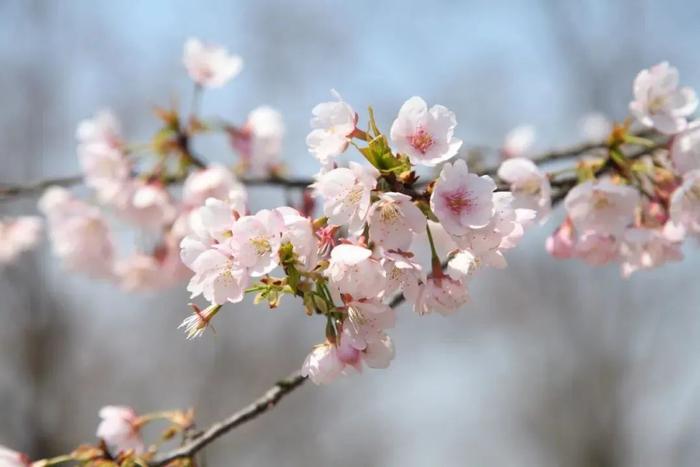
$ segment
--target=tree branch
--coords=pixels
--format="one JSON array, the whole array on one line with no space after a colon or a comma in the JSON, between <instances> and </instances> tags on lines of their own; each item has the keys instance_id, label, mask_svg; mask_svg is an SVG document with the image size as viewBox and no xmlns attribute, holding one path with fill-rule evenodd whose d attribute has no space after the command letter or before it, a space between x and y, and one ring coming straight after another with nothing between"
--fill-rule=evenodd
<instances>
[{"instance_id":1,"label":"tree branch","mask_svg":"<svg viewBox=\"0 0 700 467\"><path fill-rule=\"evenodd\" d=\"M279 381L269 389L262 396L246 407L236 412L225 419L212 425L185 445L157 458L149 464L154 467L163 466L176 459L191 457L208 445L231 430L265 413L272 408L284 397L302 385L308 378L301 375L300 371L296 371L286 378Z\"/></svg>"}]
</instances>

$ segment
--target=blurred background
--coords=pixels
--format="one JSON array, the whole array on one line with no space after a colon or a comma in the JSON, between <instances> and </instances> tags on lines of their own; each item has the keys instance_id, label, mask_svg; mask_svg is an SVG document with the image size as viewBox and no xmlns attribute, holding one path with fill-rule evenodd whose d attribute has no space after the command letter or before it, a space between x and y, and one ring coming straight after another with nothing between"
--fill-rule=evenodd
<instances>
[{"instance_id":1,"label":"blurred background","mask_svg":"<svg viewBox=\"0 0 700 467\"><path fill-rule=\"evenodd\" d=\"M304 144L311 109L335 88L359 111L373 104L383 128L388 128L403 101L414 94L450 107L458 116L457 135L470 145L498 146L509 129L524 122L538 127L538 150L580 142L579 117L593 110L624 119L634 77L640 69L665 59L680 68L682 83L700 88L700 3L692 1L382 1L187 1L3 0L0 4L0 182L18 182L79 172L73 131L79 120L109 106L122 118L127 139L142 141L158 127L150 107L189 99L191 86L181 64L182 43L191 34L223 45L245 58L245 70L231 85L205 94L202 113L241 122L252 108L265 103L282 111L287 127L284 157L293 175L312 175L318 168ZM308 385L283 401L273 412L235 431L206 450L208 465L365 466L477 465L481 466L696 466L700 457L700 252L691 244L685 261L622 280L616 267L598 268L548 258L542 244L561 213L548 224L530 231L521 247L510 253L508 270L480 273L471 285L472 303L451 317L417 316L405 309L393 333L398 355L389 369L344 379L328 388ZM216 334L190 343L176 327L187 314L184 286L169 292L127 295L111 285L64 273L46 246L0 272L0 443L40 456L57 455L93 438L101 405L128 404L141 411L193 406L204 425L250 402L280 377L298 368L311 346L322 339L323 322L304 318L291 301L274 312L248 303L228 307L216 320ZM284 193L256 188L253 209L282 203ZM0 204L0 215L35 211L34 199ZM215 144L203 151L211 160L230 161L229 151Z\"/></svg>"}]
</instances>

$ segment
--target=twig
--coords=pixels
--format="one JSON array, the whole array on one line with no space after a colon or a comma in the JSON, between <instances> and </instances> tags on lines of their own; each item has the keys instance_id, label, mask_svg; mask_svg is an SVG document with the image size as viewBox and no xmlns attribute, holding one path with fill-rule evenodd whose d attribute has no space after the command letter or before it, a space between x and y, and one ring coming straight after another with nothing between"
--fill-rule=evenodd
<instances>
[{"instance_id":1,"label":"twig","mask_svg":"<svg viewBox=\"0 0 700 467\"><path fill-rule=\"evenodd\" d=\"M212 425L201 434L188 443L154 460L148 465L155 466L164 466L175 459L191 457L215 440L238 426L258 417L272 408L284 397L302 385L308 379L298 371L279 381L273 386L261 397L248 406L231 415L225 419Z\"/></svg>"}]
</instances>

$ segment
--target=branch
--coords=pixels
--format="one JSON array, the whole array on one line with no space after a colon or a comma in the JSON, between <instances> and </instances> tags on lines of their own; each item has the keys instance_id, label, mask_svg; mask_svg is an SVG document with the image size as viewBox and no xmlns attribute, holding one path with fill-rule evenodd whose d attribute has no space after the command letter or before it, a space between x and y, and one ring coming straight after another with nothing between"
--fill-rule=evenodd
<instances>
[{"instance_id":1,"label":"branch","mask_svg":"<svg viewBox=\"0 0 700 467\"><path fill-rule=\"evenodd\" d=\"M189 458L217 439L236 427L256 418L271 409L284 397L302 385L308 379L298 371L279 381L264 393L265 394L246 407L236 412L225 419L212 425L208 429L197 436L191 441L183 446L163 455L148 464L154 467L167 465L171 461L181 458Z\"/></svg>"}]
</instances>

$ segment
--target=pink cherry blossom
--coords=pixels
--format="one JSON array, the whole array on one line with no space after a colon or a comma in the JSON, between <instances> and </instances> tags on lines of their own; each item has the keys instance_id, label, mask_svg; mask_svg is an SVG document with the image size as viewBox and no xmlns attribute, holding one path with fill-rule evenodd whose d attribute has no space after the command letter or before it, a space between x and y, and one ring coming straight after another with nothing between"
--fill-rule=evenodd
<instances>
[{"instance_id":1,"label":"pink cherry blossom","mask_svg":"<svg viewBox=\"0 0 700 467\"><path fill-rule=\"evenodd\" d=\"M579 258L583 259L586 263L592 266L601 266L619 258L619 241L612 235L590 231L582 234L578 239L575 245L575 255Z\"/></svg>"},{"instance_id":2,"label":"pink cherry blossom","mask_svg":"<svg viewBox=\"0 0 700 467\"><path fill-rule=\"evenodd\" d=\"M354 300L371 299L378 297L384 292L386 280L385 272L380 262L372 257L372 251L361 246L349 244L340 244L331 251L330 262L326 274L331 284L339 293L350 295Z\"/></svg>"},{"instance_id":3,"label":"pink cherry blossom","mask_svg":"<svg viewBox=\"0 0 700 467\"><path fill-rule=\"evenodd\" d=\"M683 257L680 247L680 242L665 229L633 228L629 228L624 232L620 249L620 254L622 258L621 270L623 277L628 277L633 273L639 270L654 268L671 261L680 261Z\"/></svg>"},{"instance_id":4,"label":"pink cherry blossom","mask_svg":"<svg viewBox=\"0 0 700 467\"><path fill-rule=\"evenodd\" d=\"M546 249L550 255L556 258L565 259L573 257L575 252L576 238L573 224L569 218L567 217L564 221L546 240Z\"/></svg>"},{"instance_id":5,"label":"pink cherry blossom","mask_svg":"<svg viewBox=\"0 0 700 467\"><path fill-rule=\"evenodd\" d=\"M30 467L32 463L27 455L23 453L12 450L4 446L0 445L0 467Z\"/></svg>"},{"instance_id":6,"label":"pink cherry blossom","mask_svg":"<svg viewBox=\"0 0 700 467\"><path fill-rule=\"evenodd\" d=\"M582 116L579 121L579 127L581 135L585 140L594 142L603 141L606 139L612 130L613 126L609 118L605 115L599 112L591 112Z\"/></svg>"},{"instance_id":7,"label":"pink cherry blossom","mask_svg":"<svg viewBox=\"0 0 700 467\"><path fill-rule=\"evenodd\" d=\"M686 229L689 233L700 234L700 169L685 173L683 183L673 192L670 203L670 216L672 221Z\"/></svg>"},{"instance_id":8,"label":"pink cherry blossom","mask_svg":"<svg viewBox=\"0 0 700 467\"><path fill-rule=\"evenodd\" d=\"M337 168L320 175L317 181L313 186L315 193L323 199L323 214L328 217L330 223L338 225L347 225L351 233L357 233L362 229L370 208L371 191L376 187L378 172L372 168L351 162L349 168Z\"/></svg>"},{"instance_id":9,"label":"pink cherry blossom","mask_svg":"<svg viewBox=\"0 0 700 467\"><path fill-rule=\"evenodd\" d=\"M445 163L436 183L430 200L431 208L442 224L447 232L454 235L464 234L470 229L486 226L490 221L493 214L493 195L496 185L490 177L469 173L466 162L458 159L454 164Z\"/></svg>"},{"instance_id":10,"label":"pink cherry blossom","mask_svg":"<svg viewBox=\"0 0 700 467\"><path fill-rule=\"evenodd\" d=\"M510 189L515 199L515 206L519 208L525 208L537 211L537 218L542 220L545 219L551 209L551 188L547 174L542 172L531 160L523 158L512 158L504 161L498 169L498 177L510 184Z\"/></svg>"},{"instance_id":11,"label":"pink cherry blossom","mask_svg":"<svg viewBox=\"0 0 700 467\"><path fill-rule=\"evenodd\" d=\"M689 124L687 129L673 138L671 149L671 158L676 169L682 174L694 170L700 169L700 121L696 121Z\"/></svg>"},{"instance_id":12,"label":"pink cherry blossom","mask_svg":"<svg viewBox=\"0 0 700 467\"><path fill-rule=\"evenodd\" d=\"M689 87L678 87L679 76L678 71L675 67L671 67L666 61L646 69L642 70L634 80L634 99L629 106L631 112L644 126L653 127L663 133L674 134L683 131L687 126L686 118L694 112L698 104L698 100L694 90Z\"/></svg>"},{"instance_id":13,"label":"pink cherry blossom","mask_svg":"<svg viewBox=\"0 0 700 467\"><path fill-rule=\"evenodd\" d=\"M362 350L371 342L381 340L384 336L384 331L394 327L396 318L396 314L395 310L377 300L366 300L354 301L354 300L345 304L347 318L344 323L344 330L343 339L348 339L353 347Z\"/></svg>"},{"instance_id":14,"label":"pink cherry blossom","mask_svg":"<svg viewBox=\"0 0 700 467\"><path fill-rule=\"evenodd\" d=\"M301 270L306 271L312 271L318 264L320 245L319 240L315 235L311 219L303 216L293 208L285 207L276 209L282 216L284 227L282 234L281 242L284 243L288 242L292 244L294 252L298 261L297 267Z\"/></svg>"},{"instance_id":15,"label":"pink cherry blossom","mask_svg":"<svg viewBox=\"0 0 700 467\"><path fill-rule=\"evenodd\" d=\"M34 216L22 216L14 218L0 218L0 265L13 262L20 254L33 248L38 242L42 227L42 222L41 218Z\"/></svg>"},{"instance_id":16,"label":"pink cherry blossom","mask_svg":"<svg viewBox=\"0 0 700 467\"><path fill-rule=\"evenodd\" d=\"M620 234L634 219L636 209L640 201L640 197L638 191L632 187L616 184L606 179L601 180L590 180L580 184L570 190L565 199L564 204L569 216L575 227L579 231L593 231L604 234L608 233L613 235Z\"/></svg>"},{"instance_id":17,"label":"pink cherry blossom","mask_svg":"<svg viewBox=\"0 0 700 467\"><path fill-rule=\"evenodd\" d=\"M435 105L429 110L426 103L422 98L414 96L406 101L402 106L397 117L391 127L390 133L391 139L399 152L407 155L413 164L429 166L434 166L455 156L462 145L462 141L454 137L454 130L457 123L455 114L442 105Z\"/></svg>"},{"instance_id":18,"label":"pink cherry blossom","mask_svg":"<svg viewBox=\"0 0 700 467\"><path fill-rule=\"evenodd\" d=\"M371 206L368 219L370 239L385 249L401 250L409 247L415 233L422 233L426 225L426 218L420 210L412 201L411 197L400 193L388 192L379 194L379 199Z\"/></svg>"},{"instance_id":19,"label":"pink cherry blossom","mask_svg":"<svg viewBox=\"0 0 700 467\"><path fill-rule=\"evenodd\" d=\"M404 291L407 287L412 287L417 286L422 279L422 266L416 261L412 252L394 251L390 250L384 252L382 259L382 264L384 268L387 280L385 291L385 296L387 296L400 291ZM423 236L422 240L427 240Z\"/></svg>"},{"instance_id":20,"label":"pink cherry blossom","mask_svg":"<svg viewBox=\"0 0 700 467\"><path fill-rule=\"evenodd\" d=\"M113 247L110 230L99 209L76 198L63 188L57 187L50 187L39 200L39 209L47 216L48 224L48 233L54 252L69 270L84 272L97 277L112 277L113 259Z\"/></svg>"},{"instance_id":21,"label":"pink cherry blossom","mask_svg":"<svg viewBox=\"0 0 700 467\"><path fill-rule=\"evenodd\" d=\"M131 450L138 454L145 452L145 447L140 433L139 418L133 409L129 407L119 406L105 406L100 410L99 415L102 420L98 426L96 436L104 441L112 449L116 452L125 452Z\"/></svg>"},{"instance_id":22,"label":"pink cherry blossom","mask_svg":"<svg viewBox=\"0 0 700 467\"><path fill-rule=\"evenodd\" d=\"M239 56L229 54L225 48L211 44L204 44L199 39L191 38L185 41L183 57L183 62L191 79L199 85L211 88L216 88L221 87L237 75L242 70L243 62Z\"/></svg>"},{"instance_id":23,"label":"pink cherry blossom","mask_svg":"<svg viewBox=\"0 0 700 467\"><path fill-rule=\"evenodd\" d=\"M306 358L302 367L301 374L308 377L316 384L329 384L339 377L342 373L345 364L340 360L336 346L330 342L326 342L316 346Z\"/></svg>"},{"instance_id":24,"label":"pink cherry blossom","mask_svg":"<svg viewBox=\"0 0 700 467\"><path fill-rule=\"evenodd\" d=\"M354 132L357 121L357 115L351 106L345 102L335 90L331 91L338 101L326 102L316 105L313 109L310 123L312 130L305 139L310 152L328 169L334 159L345 151L350 141L350 136Z\"/></svg>"},{"instance_id":25,"label":"pink cherry blossom","mask_svg":"<svg viewBox=\"0 0 700 467\"><path fill-rule=\"evenodd\" d=\"M83 120L79 124L76 131L76 137L80 145L98 144L113 148L120 148L123 144L121 133L121 126L118 120L111 110L106 109L97 112L93 118Z\"/></svg>"}]
</instances>

